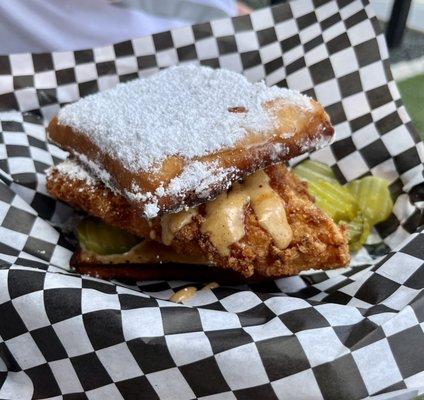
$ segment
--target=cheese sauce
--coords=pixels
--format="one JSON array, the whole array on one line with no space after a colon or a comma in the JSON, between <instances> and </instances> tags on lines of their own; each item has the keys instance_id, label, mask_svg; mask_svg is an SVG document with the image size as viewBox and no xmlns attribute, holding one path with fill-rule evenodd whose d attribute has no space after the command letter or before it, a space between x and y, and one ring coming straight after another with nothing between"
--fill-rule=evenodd
<instances>
[{"instance_id":1,"label":"cheese sauce","mask_svg":"<svg viewBox=\"0 0 424 400\"><path fill-rule=\"evenodd\" d=\"M196 207L173 214L169 214L165 215L161 218L162 236L162 242L166 245L170 245L176 233L185 226L190 223L193 217L197 215L198 211L197 207Z\"/></svg>"},{"instance_id":2,"label":"cheese sauce","mask_svg":"<svg viewBox=\"0 0 424 400\"><path fill-rule=\"evenodd\" d=\"M207 284L200 290L209 290L209 289L211 290L219 287L219 284L216 282L211 282Z\"/></svg>"},{"instance_id":3,"label":"cheese sauce","mask_svg":"<svg viewBox=\"0 0 424 400\"><path fill-rule=\"evenodd\" d=\"M219 196L213 201L206 204L206 219L202 224L200 229L202 233L207 233L212 243L221 255L226 256L230 254L229 246L234 243L240 240L245 234L244 219L244 207L249 203L249 197L245 195L241 189L242 185L238 183L235 183L232 190L228 193L224 193Z\"/></svg>"},{"instance_id":4,"label":"cheese sauce","mask_svg":"<svg viewBox=\"0 0 424 400\"><path fill-rule=\"evenodd\" d=\"M197 293L197 288L192 286L191 286L181 289L173 294L168 300L176 303L180 303L184 301L188 300L192 297ZM210 290L219 287L219 284L215 282L209 282L211 283L205 285L201 290L200 288L201 291L206 290Z\"/></svg>"},{"instance_id":5,"label":"cheese sauce","mask_svg":"<svg viewBox=\"0 0 424 400\"><path fill-rule=\"evenodd\" d=\"M269 233L273 239L277 247L284 250L291 242L293 235L292 231L288 223L286 215L283 201L279 195L275 192L269 184L269 176L262 170L246 178L245 183L245 190L250 197L250 204L256 216L261 227Z\"/></svg>"},{"instance_id":6,"label":"cheese sauce","mask_svg":"<svg viewBox=\"0 0 424 400\"><path fill-rule=\"evenodd\" d=\"M283 201L270 185L270 180L267 174L262 170L249 176L241 183L235 183L229 192L220 194L215 200L206 203L206 216L200 227L201 232L208 235L213 245L222 256L229 256L231 244L239 241L245 234L244 210L249 203L258 219L259 225L270 234L276 246L282 250L290 244L293 234L287 220ZM178 231L191 222L192 218L198 214L198 207L174 214L165 215L161 220L162 234L162 240L165 245L170 245Z\"/></svg>"},{"instance_id":7,"label":"cheese sauce","mask_svg":"<svg viewBox=\"0 0 424 400\"><path fill-rule=\"evenodd\" d=\"M180 303L191 298L197 292L197 288L195 287L190 286L182 289L174 293L169 299L171 302Z\"/></svg>"},{"instance_id":8,"label":"cheese sauce","mask_svg":"<svg viewBox=\"0 0 424 400\"><path fill-rule=\"evenodd\" d=\"M283 200L272 188L269 183L269 176L262 170L251 175L245 179L243 183L235 183L231 191L228 193L221 194L218 198L206 205L206 220L201 226L201 232L209 234L210 240L222 256L228 256L230 252L230 245L240 240L245 234L244 213L244 209L247 204L250 204L256 216L261 227L269 233L273 239L276 246L281 249L286 248L290 243L292 239L292 231L287 221Z\"/></svg>"}]
</instances>

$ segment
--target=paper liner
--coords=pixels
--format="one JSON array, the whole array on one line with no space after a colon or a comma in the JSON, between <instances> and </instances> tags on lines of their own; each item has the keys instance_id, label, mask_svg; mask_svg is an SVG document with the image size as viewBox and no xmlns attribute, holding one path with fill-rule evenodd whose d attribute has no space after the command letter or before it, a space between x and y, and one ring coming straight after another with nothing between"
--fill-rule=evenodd
<instances>
[{"instance_id":1,"label":"paper liner","mask_svg":"<svg viewBox=\"0 0 424 400\"><path fill-rule=\"evenodd\" d=\"M209 22L94 49L46 54L20 54L0 56L0 262L0 398L10 399L75 398L106 399L197 399L357 399L380 394L386 399L403 390L406 400L424 389L424 300L424 234L417 231L423 224L423 145L403 106L387 62L387 48L372 9L366 0L296 0L284 5L258 10L250 15ZM133 286L74 275L67 270L72 247L64 231L76 212L46 195L44 170L67 155L45 140L45 126L64 104L130 79L147 76L161 68L184 62L192 62L239 71L253 81L264 79L268 85L278 84L302 91L318 99L326 108L336 128L337 140L329 147L309 155L331 166L343 182L369 174L388 178L395 205L391 218L377 226L366 248L354 257L357 264L374 257L384 257L370 265L277 280L266 284L203 290L182 306L166 300L186 282L140 282Z\"/></svg>"}]
</instances>

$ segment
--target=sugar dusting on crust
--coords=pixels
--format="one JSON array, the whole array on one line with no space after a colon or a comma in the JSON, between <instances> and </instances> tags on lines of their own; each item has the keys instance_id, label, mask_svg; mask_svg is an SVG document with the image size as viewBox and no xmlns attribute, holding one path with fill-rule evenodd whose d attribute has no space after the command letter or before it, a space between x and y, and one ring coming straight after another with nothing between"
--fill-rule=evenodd
<instances>
[{"instance_id":1,"label":"sugar dusting on crust","mask_svg":"<svg viewBox=\"0 0 424 400\"><path fill-rule=\"evenodd\" d=\"M278 161L287 154L288 154L289 150L288 148L281 143L276 143L272 145L272 146L270 154L270 159L275 162L276 161Z\"/></svg>"},{"instance_id":2,"label":"sugar dusting on crust","mask_svg":"<svg viewBox=\"0 0 424 400\"><path fill-rule=\"evenodd\" d=\"M264 103L270 100L281 98L305 108L311 108L310 99L297 92L282 88L275 87L269 88L263 82L251 84L243 75L223 69L214 70L208 67L187 65L166 69L146 79L138 79L128 83L122 84L111 90L89 96L62 109L58 116L59 124L66 125L84 133L103 151L120 161L124 167L133 172L150 170L171 155L178 155L188 159L202 156L233 145L246 135L246 130L265 133L273 128L273 118L263 107ZM230 112L236 108L244 112Z\"/></svg>"},{"instance_id":3,"label":"sugar dusting on crust","mask_svg":"<svg viewBox=\"0 0 424 400\"><path fill-rule=\"evenodd\" d=\"M80 162L86 167L93 178L97 178L99 180L109 189L114 193L122 194L113 183L111 175L94 161L90 160L83 154L75 152L75 154ZM75 164L79 165L76 161Z\"/></svg>"},{"instance_id":4,"label":"sugar dusting on crust","mask_svg":"<svg viewBox=\"0 0 424 400\"><path fill-rule=\"evenodd\" d=\"M231 181L231 177L237 172L237 168L223 168L218 166L218 163L204 163L196 161L189 164L178 177L171 180L170 183L164 192L166 195L177 196L187 190L193 191L201 198L209 198L211 189L228 181Z\"/></svg>"},{"instance_id":5,"label":"sugar dusting on crust","mask_svg":"<svg viewBox=\"0 0 424 400\"><path fill-rule=\"evenodd\" d=\"M158 214L160 210L157 204L157 202L152 202L154 203L148 203L144 205L144 214L147 219L155 218Z\"/></svg>"},{"instance_id":6,"label":"sugar dusting on crust","mask_svg":"<svg viewBox=\"0 0 424 400\"><path fill-rule=\"evenodd\" d=\"M220 191L224 191L230 187L232 181L238 170L234 167L228 168L219 167L217 163L204 163L197 161L188 164L178 176L172 179L166 187L160 185L154 193L148 192L144 194L137 185L133 185L130 191L126 191L125 194L128 198L134 201L144 202L144 216L149 219L157 216L160 210L158 204L158 200L162 197L168 196L172 198L184 198L185 194L192 192L196 194L199 199L209 199L215 188L219 187ZM186 206L183 201L180 205L174 212L182 209Z\"/></svg>"},{"instance_id":7,"label":"sugar dusting on crust","mask_svg":"<svg viewBox=\"0 0 424 400\"><path fill-rule=\"evenodd\" d=\"M49 168L46 172L50 176L55 170L66 177L71 180L79 180L84 181L88 184L93 186L100 183L100 180L95 177L93 173L102 177L101 181L109 188L133 201L143 203L143 210L144 216L148 219L155 218L159 213L160 209L158 205L158 199L164 196L179 197L184 195L188 191L194 192L200 198L206 199L210 197L214 188L218 186L224 191L229 188L234 177L237 173L237 168L223 168L214 163L205 164L197 161L187 165L181 174L170 181L169 185L165 187L161 186L154 193L148 192L142 192L138 185L133 185L131 191L119 192L114 188L110 181L110 175L106 172L102 171L94 162L89 161L89 167L90 171L88 171L76 161L71 159L68 159L54 167ZM183 203L179 209L185 208Z\"/></svg>"},{"instance_id":8,"label":"sugar dusting on crust","mask_svg":"<svg viewBox=\"0 0 424 400\"><path fill-rule=\"evenodd\" d=\"M307 152L320 149L329 145L335 139L331 136L318 136L318 137L311 139L307 139L302 142L300 147L302 152Z\"/></svg>"},{"instance_id":9,"label":"sugar dusting on crust","mask_svg":"<svg viewBox=\"0 0 424 400\"><path fill-rule=\"evenodd\" d=\"M75 161L68 159L55 166L51 167L46 170L46 175L49 176L56 170L62 175L66 176L68 179L73 180L85 181L89 185L94 185L99 181L95 178Z\"/></svg>"}]
</instances>

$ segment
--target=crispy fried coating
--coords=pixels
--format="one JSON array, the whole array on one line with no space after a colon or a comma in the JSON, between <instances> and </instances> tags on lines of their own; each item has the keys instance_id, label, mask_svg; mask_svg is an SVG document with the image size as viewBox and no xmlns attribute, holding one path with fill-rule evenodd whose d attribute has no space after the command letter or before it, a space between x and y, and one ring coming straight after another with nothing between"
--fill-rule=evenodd
<instances>
[{"instance_id":1,"label":"crispy fried coating","mask_svg":"<svg viewBox=\"0 0 424 400\"><path fill-rule=\"evenodd\" d=\"M293 275L310 268L329 269L346 265L350 261L345 227L339 227L314 204L313 199L307 192L306 183L302 182L282 164L275 164L264 169L270 179L270 185L283 199L288 222L293 232L293 239L287 248L283 249L276 247L270 234L260 226L254 212L248 204L245 209L245 235L241 240L231 245L229 257L220 255L207 234L201 232L200 227L205 215L205 205L200 206L199 213L186 225L176 233L171 245L177 253L188 253L201 251L209 261L219 267L231 269L247 277L258 275L271 278ZM98 180L94 185L82 180L71 179L54 168L47 177L47 189L52 196L103 220L108 223L135 234L155 240L161 241L161 227L159 218L148 221L139 216L125 199L106 188Z\"/></svg>"},{"instance_id":2,"label":"crispy fried coating","mask_svg":"<svg viewBox=\"0 0 424 400\"><path fill-rule=\"evenodd\" d=\"M241 273L246 277L256 274L273 278L297 274L301 271L313 268L320 269L326 269L335 268L346 265L350 259L345 228L337 225L315 205L312 197L308 194L306 183L302 182L282 164L277 164L264 169L271 179L270 184L285 202L285 208L288 222L293 232L293 238L289 246L282 250L275 246L271 236L260 226L252 209L248 205L245 210L245 236L239 241L230 246L231 252L229 257L222 257L213 246L207 235L199 233L202 216L195 217L195 222L184 227L177 233L172 245L179 251L185 251L185 244L197 242L210 261L224 268L230 268Z\"/></svg>"},{"instance_id":3,"label":"crispy fried coating","mask_svg":"<svg viewBox=\"0 0 424 400\"><path fill-rule=\"evenodd\" d=\"M46 180L46 188L50 195L56 199L60 200L79 210L83 211L92 216L100 218L107 223L113 226L121 228L131 233L141 237L149 237L151 229L148 222L144 219L140 217L136 210L129 206L128 201L123 197L114 193L103 185L100 181L96 180L94 184L90 184L86 181L82 179L73 179L66 175L61 173L57 168L52 168L48 174Z\"/></svg>"}]
</instances>

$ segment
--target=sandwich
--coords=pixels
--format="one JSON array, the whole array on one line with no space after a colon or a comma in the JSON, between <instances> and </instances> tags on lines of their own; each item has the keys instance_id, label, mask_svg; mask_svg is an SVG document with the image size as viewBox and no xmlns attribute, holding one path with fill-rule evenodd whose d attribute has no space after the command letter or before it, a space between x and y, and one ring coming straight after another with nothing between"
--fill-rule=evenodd
<instances>
[{"instance_id":1,"label":"sandwich","mask_svg":"<svg viewBox=\"0 0 424 400\"><path fill-rule=\"evenodd\" d=\"M272 278L292 275L311 268L329 269L346 265L350 261L346 227L337 224L316 205L303 182L286 167L285 161L329 144L334 134L328 115L318 102L297 92L283 88L266 86L264 82L251 83L240 74L226 70L190 65L165 69L149 77L118 85L113 89L86 97L61 109L48 126L48 137L55 144L70 153L68 159L47 171L46 187L51 196L66 203L90 216L79 229L79 244L70 263L78 271L106 278L163 279L218 276L237 277L241 279Z\"/></svg>"}]
</instances>

